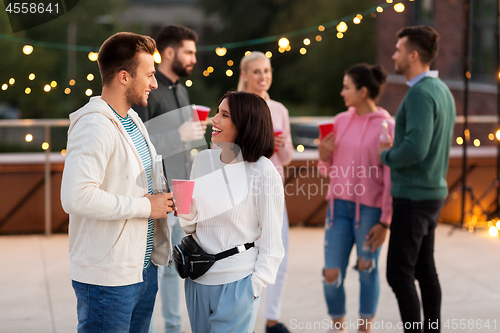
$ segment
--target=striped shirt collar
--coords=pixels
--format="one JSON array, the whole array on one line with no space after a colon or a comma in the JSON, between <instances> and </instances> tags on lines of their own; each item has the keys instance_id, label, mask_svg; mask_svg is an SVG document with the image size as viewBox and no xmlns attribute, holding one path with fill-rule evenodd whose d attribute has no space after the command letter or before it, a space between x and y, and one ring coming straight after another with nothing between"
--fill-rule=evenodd
<instances>
[{"instance_id":1,"label":"striped shirt collar","mask_svg":"<svg viewBox=\"0 0 500 333\"><path fill-rule=\"evenodd\" d=\"M412 87L416 84L421 80L426 77L438 78L439 72L436 70L428 70L430 71L426 71L420 74L409 81L407 83L408 86Z\"/></svg>"}]
</instances>

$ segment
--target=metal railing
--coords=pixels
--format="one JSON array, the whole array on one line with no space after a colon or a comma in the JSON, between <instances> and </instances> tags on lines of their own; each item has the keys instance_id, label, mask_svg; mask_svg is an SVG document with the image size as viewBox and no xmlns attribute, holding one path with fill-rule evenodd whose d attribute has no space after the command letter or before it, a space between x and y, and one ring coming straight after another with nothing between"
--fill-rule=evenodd
<instances>
[{"instance_id":1,"label":"metal railing","mask_svg":"<svg viewBox=\"0 0 500 333\"><path fill-rule=\"evenodd\" d=\"M48 147L45 151L44 183L45 194L44 197L44 211L45 215L44 219L45 223L45 235L50 236L52 231L51 192L51 163L50 159L51 147L51 127L69 127L70 122L69 119L9 119L7 120L0 120L0 128L4 127L8 128L17 127L27 128L36 127L44 128L45 136L45 140L48 144Z\"/></svg>"},{"instance_id":2,"label":"metal railing","mask_svg":"<svg viewBox=\"0 0 500 333\"><path fill-rule=\"evenodd\" d=\"M51 154L51 127L69 127L70 122L69 119L9 119L7 120L0 120L0 128L10 128L15 127L28 128L37 127L45 129L45 140L48 144L48 148L44 152L45 156L44 177L44 187L45 191L44 204L45 215L44 219L45 223L45 233L48 237L52 233L51 198L51 162L50 158ZM333 117L290 117L290 124L308 124L312 125L331 120ZM473 116L469 116L468 121L470 123L498 123L498 118L494 115L475 115ZM457 116L456 120L456 124L461 124L465 121L463 116ZM210 124L212 119L208 119Z\"/></svg>"}]
</instances>

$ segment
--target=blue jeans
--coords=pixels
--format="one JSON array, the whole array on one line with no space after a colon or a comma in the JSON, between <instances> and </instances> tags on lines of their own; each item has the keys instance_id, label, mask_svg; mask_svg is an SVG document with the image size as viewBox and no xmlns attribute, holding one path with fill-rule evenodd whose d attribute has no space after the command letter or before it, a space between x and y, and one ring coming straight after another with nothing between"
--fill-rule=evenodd
<instances>
[{"instance_id":1,"label":"blue jeans","mask_svg":"<svg viewBox=\"0 0 500 333\"><path fill-rule=\"evenodd\" d=\"M219 285L205 285L197 283L188 278L185 281L185 291L187 308L192 331L198 333L252 333L254 326L260 301L260 297L254 298L251 280L251 275L231 283Z\"/></svg>"},{"instance_id":2,"label":"blue jeans","mask_svg":"<svg viewBox=\"0 0 500 333\"><path fill-rule=\"evenodd\" d=\"M366 236L373 226L378 223L381 215L381 209L360 205L359 226L355 220L356 206L354 202L338 199L334 199L333 221L330 216L330 209L327 210L327 218L325 228L325 269L331 269L335 268L340 270L337 281L330 283L324 282L324 292L329 314L332 318L337 319L342 317L346 314L344 281L351 251L354 244L356 244L357 258L373 262L369 269L359 271L360 291L360 300L359 315L363 318L371 318L375 316L379 295L379 284L378 261L380 248L373 252L368 248L364 247Z\"/></svg>"},{"instance_id":3,"label":"blue jeans","mask_svg":"<svg viewBox=\"0 0 500 333\"><path fill-rule=\"evenodd\" d=\"M113 287L87 284L78 282L73 280L72 283L77 299L78 333L105 333L109 332L118 333L144 333L148 332L158 287L157 282L157 268L151 263L148 268L143 270L143 282L130 285Z\"/></svg>"}]
</instances>

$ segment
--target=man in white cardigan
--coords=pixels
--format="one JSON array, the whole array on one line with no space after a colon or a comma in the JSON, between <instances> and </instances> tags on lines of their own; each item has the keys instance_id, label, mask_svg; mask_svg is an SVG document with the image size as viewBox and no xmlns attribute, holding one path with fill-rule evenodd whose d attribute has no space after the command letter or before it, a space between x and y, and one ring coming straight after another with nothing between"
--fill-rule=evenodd
<instances>
[{"instance_id":1,"label":"man in white cardigan","mask_svg":"<svg viewBox=\"0 0 500 333\"><path fill-rule=\"evenodd\" d=\"M142 121L132 109L132 105L146 106L149 92L157 87L153 57L156 42L148 37L130 33L117 33L104 42L99 52L98 62L103 84L102 96L90 98L89 103L70 115L70 126L68 132L67 154L61 189L61 199L64 210L70 215L69 234L70 275L77 299L78 332L147 332L151 318L157 290L157 265L169 264L171 254L170 235L166 217L172 210L172 197L170 193L153 195L152 180L152 161L156 153Z\"/></svg>"}]
</instances>

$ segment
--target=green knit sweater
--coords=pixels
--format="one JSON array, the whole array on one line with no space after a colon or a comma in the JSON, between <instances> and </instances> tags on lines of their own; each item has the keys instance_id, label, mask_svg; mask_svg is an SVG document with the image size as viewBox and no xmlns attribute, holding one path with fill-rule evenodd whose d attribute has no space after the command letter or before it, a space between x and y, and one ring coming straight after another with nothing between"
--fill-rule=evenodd
<instances>
[{"instance_id":1,"label":"green knit sweater","mask_svg":"<svg viewBox=\"0 0 500 333\"><path fill-rule=\"evenodd\" d=\"M392 183L391 194L394 197L416 200L437 200L444 199L448 193L446 178L448 168L449 156L456 113L454 99L449 89L439 78L425 77L410 88L398 110L396 117L395 135L393 147L381 155L382 162L391 168L391 179Z\"/></svg>"}]
</instances>

